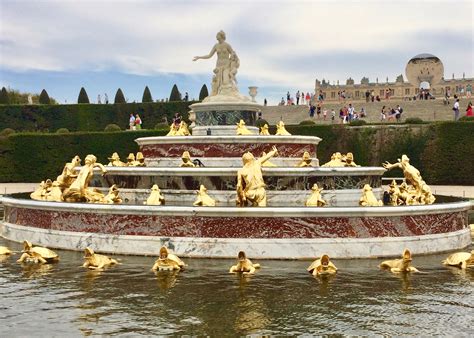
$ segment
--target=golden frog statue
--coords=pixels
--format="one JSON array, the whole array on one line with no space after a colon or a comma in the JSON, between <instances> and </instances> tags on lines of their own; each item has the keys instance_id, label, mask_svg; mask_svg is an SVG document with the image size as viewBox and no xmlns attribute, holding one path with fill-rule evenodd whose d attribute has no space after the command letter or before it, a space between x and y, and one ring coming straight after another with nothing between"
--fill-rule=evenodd
<instances>
[{"instance_id":1,"label":"golden frog statue","mask_svg":"<svg viewBox=\"0 0 474 338\"><path fill-rule=\"evenodd\" d=\"M420 272L415 267L411 266L412 259L411 252L407 249L404 250L404 251L401 259L389 260L382 262L379 267L383 269L389 269L392 273L411 272Z\"/></svg>"},{"instance_id":2,"label":"golden frog statue","mask_svg":"<svg viewBox=\"0 0 474 338\"><path fill-rule=\"evenodd\" d=\"M229 273L255 274L255 269L260 268L260 264L256 263L254 265L251 260L247 258L245 252L241 250L238 254L238 260L237 264L232 266L229 271Z\"/></svg>"},{"instance_id":3,"label":"golden frog statue","mask_svg":"<svg viewBox=\"0 0 474 338\"><path fill-rule=\"evenodd\" d=\"M189 136L190 134L187 123L185 121L181 121L178 127L178 128L175 133L175 136Z\"/></svg>"},{"instance_id":4,"label":"golden frog statue","mask_svg":"<svg viewBox=\"0 0 474 338\"><path fill-rule=\"evenodd\" d=\"M397 185L395 180L391 180L393 181L390 183L388 192L390 197L390 205L395 206L397 206L404 203L402 201L400 198L400 194L401 196L400 190Z\"/></svg>"},{"instance_id":5,"label":"golden frog statue","mask_svg":"<svg viewBox=\"0 0 474 338\"><path fill-rule=\"evenodd\" d=\"M187 151L184 151L181 157L182 161L182 162L180 165L180 167L195 167L195 165L192 161L190 155L191 154Z\"/></svg>"},{"instance_id":6,"label":"golden frog statue","mask_svg":"<svg viewBox=\"0 0 474 338\"><path fill-rule=\"evenodd\" d=\"M117 152L114 152L111 157L108 158L110 162L109 162L107 166L111 166L120 167L126 166L126 163L125 163L121 161L119 156Z\"/></svg>"},{"instance_id":7,"label":"golden frog statue","mask_svg":"<svg viewBox=\"0 0 474 338\"><path fill-rule=\"evenodd\" d=\"M331 274L335 274L338 270L336 266L331 262L329 257L327 254L323 254L320 258L316 259L307 269L307 271L311 273L314 276L326 275Z\"/></svg>"},{"instance_id":8,"label":"golden frog statue","mask_svg":"<svg viewBox=\"0 0 474 338\"><path fill-rule=\"evenodd\" d=\"M48 195L52 187L52 183L51 179L47 179L46 181L41 182L36 190L30 194L30 198L34 200L45 200L47 195Z\"/></svg>"},{"instance_id":9,"label":"golden frog statue","mask_svg":"<svg viewBox=\"0 0 474 338\"><path fill-rule=\"evenodd\" d=\"M468 267L474 266L474 251L473 249L470 253L468 252L458 252L454 253L447 257L448 258L444 260L441 262L445 265L454 266L458 267L462 269L466 269Z\"/></svg>"},{"instance_id":10,"label":"golden frog statue","mask_svg":"<svg viewBox=\"0 0 474 338\"><path fill-rule=\"evenodd\" d=\"M369 184L364 184L362 195L359 201L359 205L362 206L383 206L383 202L381 200L377 200Z\"/></svg>"},{"instance_id":11,"label":"golden frog statue","mask_svg":"<svg viewBox=\"0 0 474 338\"><path fill-rule=\"evenodd\" d=\"M192 204L195 206L214 206L216 205L216 201L207 194L207 189L204 185L200 185L200 189L197 192L197 198L195 202Z\"/></svg>"},{"instance_id":12,"label":"golden frog statue","mask_svg":"<svg viewBox=\"0 0 474 338\"><path fill-rule=\"evenodd\" d=\"M236 204L241 207L245 206L249 203L253 206L266 206L266 194L262 171L262 164L278 153L277 149L274 145L272 149L266 156L256 159L249 151L242 156L243 164L243 168L239 169L237 175L237 197Z\"/></svg>"},{"instance_id":13,"label":"golden frog statue","mask_svg":"<svg viewBox=\"0 0 474 338\"><path fill-rule=\"evenodd\" d=\"M31 242L25 240L23 244L24 244L23 254L17 261L19 264L24 262L37 264L40 263L42 264L55 262L59 261L59 257L57 253L47 248L38 246L33 246Z\"/></svg>"},{"instance_id":14,"label":"golden frog statue","mask_svg":"<svg viewBox=\"0 0 474 338\"><path fill-rule=\"evenodd\" d=\"M118 187L114 184L109 188L109 192L108 193L104 198L103 203L110 204L120 204L123 202L120 196L119 195L119 191Z\"/></svg>"},{"instance_id":15,"label":"golden frog statue","mask_svg":"<svg viewBox=\"0 0 474 338\"><path fill-rule=\"evenodd\" d=\"M146 165L145 162L145 158L142 152L137 152L136 157L136 166L143 167L147 166Z\"/></svg>"},{"instance_id":16,"label":"golden frog statue","mask_svg":"<svg viewBox=\"0 0 474 338\"><path fill-rule=\"evenodd\" d=\"M111 265L120 264L118 261L107 256L99 254L96 254L92 248L88 247L86 247L84 251L85 255L84 256L85 261L83 265L84 268L87 268L93 270L103 270L104 267L107 267Z\"/></svg>"},{"instance_id":17,"label":"golden frog statue","mask_svg":"<svg viewBox=\"0 0 474 338\"><path fill-rule=\"evenodd\" d=\"M56 180L59 184L61 191L65 191L63 190L69 187L77 177L77 173L75 169L77 167L81 165L81 161L80 157L77 155L73 157L73 158L70 163L66 163L61 174L56 179Z\"/></svg>"},{"instance_id":18,"label":"golden frog statue","mask_svg":"<svg viewBox=\"0 0 474 338\"><path fill-rule=\"evenodd\" d=\"M306 202L306 206L310 206L323 207L327 204L325 200L322 199L321 195L321 191L323 191L323 188L319 188L317 184L315 183L312 188L312 192L310 197L308 198Z\"/></svg>"},{"instance_id":19,"label":"golden frog statue","mask_svg":"<svg viewBox=\"0 0 474 338\"><path fill-rule=\"evenodd\" d=\"M0 256L5 256L3 255L7 256L12 254L13 253L9 248L4 246L0 246Z\"/></svg>"},{"instance_id":20,"label":"golden frog statue","mask_svg":"<svg viewBox=\"0 0 474 338\"><path fill-rule=\"evenodd\" d=\"M60 183L58 181L54 181L49 191L46 193L45 198L48 201L54 201L59 202L63 201L62 195L62 191L60 187Z\"/></svg>"},{"instance_id":21,"label":"golden frog statue","mask_svg":"<svg viewBox=\"0 0 474 338\"><path fill-rule=\"evenodd\" d=\"M155 262L152 268L153 271L179 270L183 270L186 265L185 264L179 257L175 255L168 252L167 248L163 246L160 249L159 257Z\"/></svg>"},{"instance_id":22,"label":"golden frog statue","mask_svg":"<svg viewBox=\"0 0 474 338\"><path fill-rule=\"evenodd\" d=\"M268 136L270 135L269 131L269 127L268 124L265 123L260 129L260 130L259 134L263 136Z\"/></svg>"},{"instance_id":23,"label":"golden frog statue","mask_svg":"<svg viewBox=\"0 0 474 338\"><path fill-rule=\"evenodd\" d=\"M287 130L286 130L284 122L280 120L277 124L276 126L277 130L275 134L276 135L284 136L291 135Z\"/></svg>"},{"instance_id":24,"label":"golden frog statue","mask_svg":"<svg viewBox=\"0 0 474 338\"><path fill-rule=\"evenodd\" d=\"M330 161L322 165L322 167L344 167L346 163L344 162L343 161L343 157L341 153L339 152L337 152L332 154L331 159Z\"/></svg>"},{"instance_id":25,"label":"golden frog statue","mask_svg":"<svg viewBox=\"0 0 474 338\"><path fill-rule=\"evenodd\" d=\"M305 151L301 160L296 166L299 167L311 167L312 165L312 160L310 155L309 152Z\"/></svg>"},{"instance_id":26,"label":"golden frog statue","mask_svg":"<svg viewBox=\"0 0 474 338\"><path fill-rule=\"evenodd\" d=\"M162 196L161 191L158 186L156 184L152 186L151 191L151 192L148 198L145 202L144 204L149 205L163 205L165 204L165 200L163 194Z\"/></svg>"},{"instance_id":27,"label":"golden frog statue","mask_svg":"<svg viewBox=\"0 0 474 338\"><path fill-rule=\"evenodd\" d=\"M359 167L359 165L358 165L354 162L354 158L353 153L349 152L343 157L344 166L347 167Z\"/></svg>"},{"instance_id":28,"label":"golden frog statue","mask_svg":"<svg viewBox=\"0 0 474 338\"><path fill-rule=\"evenodd\" d=\"M246 126L244 121L242 120L241 119L237 125L236 134L239 135L255 135L249 130L248 130Z\"/></svg>"}]
</instances>

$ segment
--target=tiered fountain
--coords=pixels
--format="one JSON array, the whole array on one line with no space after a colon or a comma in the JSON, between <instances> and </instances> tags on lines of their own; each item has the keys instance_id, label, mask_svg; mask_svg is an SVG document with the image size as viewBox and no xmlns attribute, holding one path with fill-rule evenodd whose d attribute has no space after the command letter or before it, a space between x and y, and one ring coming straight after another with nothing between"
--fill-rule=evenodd
<instances>
[{"instance_id":1,"label":"tiered fountain","mask_svg":"<svg viewBox=\"0 0 474 338\"><path fill-rule=\"evenodd\" d=\"M225 33L218 32L218 41L209 54L195 59L207 59L217 52L218 58L213 78L211 95L201 103L192 105L196 125L191 136L173 136L140 138L136 140L145 159L146 167L124 166L108 166L104 177L97 171L91 184L103 191L116 184L123 204L105 204L106 200L99 198L93 204L78 202L86 196L92 201L96 193L76 183L77 189L63 188L58 200L68 200L73 202L34 200L12 196L1 198L5 208L5 218L0 227L1 236L19 242L26 239L36 244L70 250L82 250L87 246L102 252L121 254L158 255L160 247L164 245L183 257L234 257L241 249L253 258L311 258L326 252L335 258L351 258L396 256L406 248L417 254L447 251L468 246L471 240L467 217L470 203L456 198L449 203L415 202L400 206L360 206L362 192L371 188L375 199L381 199L383 192L381 178L386 169L382 167L360 167L348 162L320 167L317 155L318 137L287 135L259 135L255 123L260 106L238 92L235 77L240 61L225 39ZM258 207L237 207L239 187L236 178L242 165L242 155L249 152L260 158L263 152L271 152L274 146L278 152L270 161L276 166L263 168L267 202ZM405 172L406 179L421 193L429 190L411 165ZM202 184L207 188L207 194L217 201L215 206L195 206L196 194ZM305 206L315 183L324 188L321 197L326 206ZM167 202L163 205L145 205L151 187L156 184ZM204 166L180 167L184 159L189 160L186 152ZM236 135L236 123L243 130L245 135ZM395 165L410 165L405 158Z\"/></svg>"}]
</instances>

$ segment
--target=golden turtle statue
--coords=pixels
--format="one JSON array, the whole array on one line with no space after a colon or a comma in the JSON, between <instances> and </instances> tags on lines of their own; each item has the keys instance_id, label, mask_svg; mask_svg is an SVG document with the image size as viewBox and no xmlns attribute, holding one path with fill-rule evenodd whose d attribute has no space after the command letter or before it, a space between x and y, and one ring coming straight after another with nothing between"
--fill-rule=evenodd
<instances>
[{"instance_id":1,"label":"golden turtle statue","mask_svg":"<svg viewBox=\"0 0 474 338\"><path fill-rule=\"evenodd\" d=\"M179 257L175 255L168 252L167 248L163 246L160 249L159 258L155 262L152 268L153 271L183 270L186 265Z\"/></svg>"},{"instance_id":2,"label":"golden turtle statue","mask_svg":"<svg viewBox=\"0 0 474 338\"><path fill-rule=\"evenodd\" d=\"M142 167L146 166L145 162L145 158L142 152L137 152L136 157L136 166L138 166Z\"/></svg>"},{"instance_id":3,"label":"golden turtle statue","mask_svg":"<svg viewBox=\"0 0 474 338\"><path fill-rule=\"evenodd\" d=\"M39 263L43 264L48 263L59 261L59 257L57 253L47 248L38 246L33 246L31 242L24 240L24 247L22 256L16 261L20 263L25 262L38 264Z\"/></svg>"},{"instance_id":4,"label":"golden turtle statue","mask_svg":"<svg viewBox=\"0 0 474 338\"><path fill-rule=\"evenodd\" d=\"M182 162L180 165L180 167L195 167L196 165L192 162L189 151L184 151L181 157L182 161Z\"/></svg>"},{"instance_id":5,"label":"golden turtle statue","mask_svg":"<svg viewBox=\"0 0 474 338\"><path fill-rule=\"evenodd\" d=\"M389 269L392 273L413 272L419 272L419 270L412 266L411 265L412 259L411 252L407 249L404 250L404 251L401 259L389 260L383 262L378 266L382 269Z\"/></svg>"},{"instance_id":6,"label":"golden turtle statue","mask_svg":"<svg viewBox=\"0 0 474 338\"><path fill-rule=\"evenodd\" d=\"M238 254L238 260L237 264L232 266L229 271L229 273L255 274L255 269L260 268L260 264L256 263L255 264L251 262L251 260L247 258L245 252L241 250Z\"/></svg>"},{"instance_id":7,"label":"golden turtle statue","mask_svg":"<svg viewBox=\"0 0 474 338\"><path fill-rule=\"evenodd\" d=\"M344 166L347 167L360 167L354 161L354 157L352 152L348 152L343 158Z\"/></svg>"},{"instance_id":8,"label":"golden turtle statue","mask_svg":"<svg viewBox=\"0 0 474 338\"><path fill-rule=\"evenodd\" d=\"M111 265L120 264L118 261L107 256L99 254L96 254L92 248L88 247L86 247L84 251L85 255L84 256L85 261L83 265L84 268L87 268L93 270L102 270L103 268Z\"/></svg>"},{"instance_id":9,"label":"golden turtle statue","mask_svg":"<svg viewBox=\"0 0 474 338\"><path fill-rule=\"evenodd\" d=\"M314 276L324 275L335 274L338 270L336 266L331 262L329 257L327 254L323 254L320 258L316 259L307 269L307 271L311 273Z\"/></svg>"},{"instance_id":10,"label":"golden turtle statue","mask_svg":"<svg viewBox=\"0 0 474 338\"><path fill-rule=\"evenodd\" d=\"M200 189L197 191L197 198L195 202L192 204L195 206L214 206L216 205L216 201L207 194L207 189L204 185L200 185Z\"/></svg>"},{"instance_id":11,"label":"golden turtle statue","mask_svg":"<svg viewBox=\"0 0 474 338\"><path fill-rule=\"evenodd\" d=\"M161 191L157 185L156 184L152 186L151 191L151 192L148 198L144 203L144 204L149 205L163 205L165 204L165 200L163 194L162 196Z\"/></svg>"},{"instance_id":12,"label":"golden turtle statue","mask_svg":"<svg viewBox=\"0 0 474 338\"><path fill-rule=\"evenodd\" d=\"M362 195L359 201L359 205L362 206L383 206L383 202L381 200L377 200L369 184L364 184Z\"/></svg>"},{"instance_id":13,"label":"golden turtle statue","mask_svg":"<svg viewBox=\"0 0 474 338\"><path fill-rule=\"evenodd\" d=\"M115 152L111 155L112 156L108 158L110 162L106 165L108 166L112 166L121 167L126 166L126 163L125 163L121 161L119 156L117 152Z\"/></svg>"},{"instance_id":14,"label":"golden turtle statue","mask_svg":"<svg viewBox=\"0 0 474 338\"><path fill-rule=\"evenodd\" d=\"M285 125L283 121L279 121L276 126L277 130L275 134L276 135L283 136L285 136L292 135L286 130Z\"/></svg>"},{"instance_id":15,"label":"golden turtle statue","mask_svg":"<svg viewBox=\"0 0 474 338\"><path fill-rule=\"evenodd\" d=\"M4 246L0 246L0 255L11 255L13 253L9 248Z\"/></svg>"},{"instance_id":16,"label":"golden turtle statue","mask_svg":"<svg viewBox=\"0 0 474 338\"><path fill-rule=\"evenodd\" d=\"M462 269L466 269L469 266L474 266L474 251L473 249L470 253L468 252L458 252L454 253L447 257L448 258L442 261L443 265L456 266Z\"/></svg>"},{"instance_id":17,"label":"golden turtle statue","mask_svg":"<svg viewBox=\"0 0 474 338\"><path fill-rule=\"evenodd\" d=\"M309 152L305 151L303 154L301 161L295 166L300 167L311 167L312 165L312 160L310 155Z\"/></svg>"},{"instance_id":18,"label":"golden turtle statue","mask_svg":"<svg viewBox=\"0 0 474 338\"><path fill-rule=\"evenodd\" d=\"M120 204L122 203L122 199L119 195L119 190L116 185L117 184L113 184L109 189L109 190L108 194L104 197L104 201L102 202L109 204Z\"/></svg>"}]
</instances>

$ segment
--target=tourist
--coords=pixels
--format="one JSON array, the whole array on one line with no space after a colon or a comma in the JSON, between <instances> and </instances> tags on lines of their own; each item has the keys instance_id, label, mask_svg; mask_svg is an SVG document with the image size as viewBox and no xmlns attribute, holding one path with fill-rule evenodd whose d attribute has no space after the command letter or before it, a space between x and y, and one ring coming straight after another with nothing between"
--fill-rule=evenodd
<instances>
[{"instance_id":1,"label":"tourist","mask_svg":"<svg viewBox=\"0 0 474 338\"><path fill-rule=\"evenodd\" d=\"M101 96L99 93L98 96L97 103L100 104L101 104Z\"/></svg>"},{"instance_id":2,"label":"tourist","mask_svg":"<svg viewBox=\"0 0 474 338\"><path fill-rule=\"evenodd\" d=\"M381 113L380 118L381 122L385 122L386 118L385 106L383 106L381 110Z\"/></svg>"},{"instance_id":3,"label":"tourist","mask_svg":"<svg viewBox=\"0 0 474 338\"><path fill-rule=\"evenodd\" d=\"M135 130L135 117L133 113L131 113L130 116L129 120L129 124L130 130Z\"/></svg>"},{"instance_id":4,"label":"tourist","mask_svg":"<svg viewBox=\"0 0 474 338\"><path fill-rule=\"evenodd\" d=\"M333 124L335 120L336 113L334 109L332 109L331 112L331 120Z\"/></svg>"},{"instance_id":5,"label":"tourist","mask_svg":"<svg viewBox=\"0 0 474 338\"><path fill-rule=\"evenodd\" d=\"M105 104L108 104L109 102L108 96L106 92L104 95Z\"/></svg>"},{"instance_id":6,"label":"tourist","mask_svg":"<svg viewBox=\"0 0 474 338\"><path fill-rule=\"evenodd\" d=\"M349 103L348 114L348 122L351 122L353 120L354 116L355 109L354 108L352 105L352 103Z\"/></svg>"},{"instance_id":7,"label":"tourist","mask_svg":"<svg viewBox=\"0 0 474 338\"><path fill-rule=\"evenodd\" d=\"M140 130L141 129L142 121L138 113L137 113L135 117L135 128L136 130Z\"/></svg>"},{"instance_id":8,"label":"tourist","mask_svg":"<svg viewBox=\"0 0 474 338\"><path fill-rule=\"evenodd\" d=\"M375 93L373 89L371 92L371 102L374 102L375 98Z\"/></svg>"},{"instance_id":9,"label":"tourist","mask_svg":"<svg viewBox=\"0 0 474 338\"><path fill-rule=\"evenodd\" d=\"M474 116L473 113L472 107L472 103L470 102L469 102L467 107L466 110L466 116L470 117Z\"/></svg>"},{"instance_id":10,"label":"tourist","mask_svg":"<svg viewBox=\"0 0 474 338\"><path fill-rule=\"evenodd\" d=\"M309 106L310 104L310 100L311 98L309 92L307 92L306 95L306 102Z\"/></svg>"},{"instance_id":11,"label":"tourist","mask_svg":"<svg viewBox=\"0 0 474 338\"><path fill-rule=\"evenodd\" d=\"M265 97L264 102L264 106L267 106L267 100Z\"/></svg>"},{"instance_id":12,"label":"tourist","mask_svg":"<svg viewBox=\"0 0 474 338\"><path fill-rule=\"evenodd\" d=\"M288 90L287 95L287 102L291 101L290 100L290 94Z\"/></svg>"},{"instance_id":13,"label":"tourist","mask_svg":"<svg viewBox=\"0 0 474 338\"><path fill-rule=\"evenodd\" d=\"M321 112L321 104L322 103L318 102L316 110L317 118L318 119L320 118Z\"/></svg>"},{"instance_id":14,"label":"tourist","mask_svg":"<svg viewBox=\"0 0 474 338\"><path fill-rule=\"evenodd\" d=\"M366 102L369 102L370 98L370 92L368 89L365 93Z\"/></svg>"},{"instance_id":15,"label":"tourist","mask_svg":"<svg viewBox=\"0 0 474 338\"><path fill-rule=\"evenodd\" d=\"M327 111L325 108L323 111L323 120L326 120L327 115Z\"/></svg>"},{"instance_id":16,"label":"tourist","mask_svg":"<svg viewBox=\"0 0 474 338\"><path fill-rule=\"evenodd\" d=\"M470 84L469 83L466 87L466 98L470 98L472 94L472 85Z\"/></svg>"},{"instance_id":17,"label":"tourist","mask_svg":"<svg viewBox=\"0 0 474 338\"><path fill-rule=\"evenodd\" d=\"M310 118L314 118L314 116L316 108L314 105L311 105L309 110L309 114Z\"/></svg>"},{"instance_id":18,"label":"tourist","mask_svg":"<svg viewBox=\"0 0 474 338\"><path fill-rule=\"evenodd\" d=\"M285 104L284 98L282 96L280 103L279 104L280 106L284 106Z\"/></svg>"},{"instance_id":19,"label":"tourist","mask_svg":"<svg viewBox=\"0 0 474 338\"><path fill-rule=\"evenodd\" d=\"M296 104L299 105L300 94L299 90L297 91L295 97L296 95Z\"/></svg>"},{"instance_id":20,"label":"tourist","mask_svg":"<svg viewBox=\"0 0 474 338\"><path fill-rule=\"evenodd\" d=\"M367 115L364 107L362 107L360 113L360 117L363 118L367 117Z\"/></svg>"},{"instance_id":21,"label":"tourist","mask_svg":"<svg viewBox=\"0 0 474 338\"><path fill-rule=\"evenodd\" d=\"M399 105L398 104L395 110L395 117L397 122L400 122L401 118L401 114L403 113L403 108Z\"/></svg>"},{"instance_id":22,"label":"tourist","mask_svg":"<svg viewBox=\"0 0 474 338\"><path fill-rule=\"evenodd\" d=\"M189 97L188 92L185 92L184 101L188 101L189 99Z\"/></svg>"},{"instance_id":23,"label":"tourist","mask_svg":"<svg viewBox=\"0 0 474 338\"><path fill-rule=\"evenodd\" d=\"M457 97L456 100L453 106L454 116L454 120L457 121L459 120L459 100Z\"/></svg>"}]
</instances>

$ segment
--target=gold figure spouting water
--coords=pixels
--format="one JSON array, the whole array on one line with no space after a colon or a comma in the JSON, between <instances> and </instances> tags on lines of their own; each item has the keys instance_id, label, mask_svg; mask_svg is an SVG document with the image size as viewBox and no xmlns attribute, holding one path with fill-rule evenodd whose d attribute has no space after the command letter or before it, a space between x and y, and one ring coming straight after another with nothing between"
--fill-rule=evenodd
<instances>
[{"instance_id":1,"label":"gold figure spouting water","mask_svg":"<svg viewBox=\"0 0 474 338\"><path fill-rule=\"evenodd\" d=\"M254 157L249 151L242 156L243 168L239 169L237 175L237 197L236 204L242 207L247 206L249 202L252 206L266 206L266 194L262 171L262 164L278 153L277 149L274 145L271 151L263 157L256 159Z\"/></svg>"},{"instance_id":2,"label":"gold figure spouting water","mask_svg":"<svg viewBox=\"0 0 474 338\"><path fill-rule=\"evenodd\" d=\"M216 205L216 201L207 194L207 189L204 185L200 185L200 189L197 191L197 198L195 202L192 204L195 206L214 206Z\"/></svg>"},{"instance_id":3,"label":"gold figure spouting water","mask_svg":"<svg viewBox=\"0 0 474 338\"><path fill-rule=\"evenodd\" d=\"M152 186L151 191L151 192L148 198L145 202L144 204L149 205L164 205L165 203L165 199L161 192L160 188L156 184Z\"/></svg>"},{"instance_id":4,"label":"gold figure spouting water","mask_svg":"<svg viewBox=\"0 0 474 338\"><path fill-rule=\"evenodd\" d=\"M60 183L58 181L54 181L52 184L52 185L48 192L46 193L45 198L48 201L53 201L60 202L63 200L62 197L62 192L60 187Z\"/></svg>"},{"instance_id":5,"label":"gold figure spouting water","mask_svg":"<svg viewBox=\"0 0 474 338\"><path fill-rule=\"evenodd\" d=\"M7 256L12 254L13 253L9 248L4 246L0 246L0 256Z\"/></svg>"},{"instance_id":6,"label":"gold figure spouting water","mask_svg":"<svg viewBox=\"0 0 474 338\"><path fill-rule=\"evenodd\" d=\"M187 123L185 121L181 121L174 135L177 136L189 136L190 134Z\"/></svg>"},{"instance_id":7,"label":"gold figure spouting water","mask_svg":"<svg viewBox=\"0 0 474 338\"><path fill-rule=\"evenodd\" d=\"M255 274L255 269L260 268L260 264L256 263L254 265L251 260L247 258L245 253L244 251L240 251L237 258L238 260L237 264L232 266L229 271L229 273Z\"/></svg>"},{"instance_id":8,"label":"gold figure spouting water","mask_svg":"<svg viewBox=\"0 0 474 338\"><path fill-rule=\"evenodd\" d=\"M435 200L430 188L422 178L420 174L419 170L410 164L410 160L406 155L402 155L402 159L398 159L397 163L392 164L388 162L383 163L383 167L388 170L390 170L393 168L400 168L403 172L406 183L409 185L406 190L406 193L410 196L405 199L405 205L428 204L432 204Z\"/></svg>"},{"instance_id":9,"label":"gold figure spouting water","mask_svg":"<svg viewBox=\"0 0 474 338\"><path fill-rule=\"evenodd\" d=\"M395 180L391 180L393 181L390 183L388 192L390 197L390 202L389 204L393 206L397 206L403 204L402 200L401 199L401 194L400 190L397 185Z\"/></svg>"},{"instance_id":10,"label":"gold figure spouting water","mask_svg":"<svg viewBox=\"0 0 474 338\"><path fill-rule=\"evenodd\" d=\"M374 194L370 185L369 184L365 184L363 188L362 195L359 201L359 205L362 206L383 206L383 201L379 200L377 200Z\"/></svg>"},{"instance_id":11,"label":"gold figure spouting water","mask_svg":"<svg viewBox=\"0 0 474 338\"><path fill-rule=\"evenodd\" d=\"M331 262L329 257L327 254L323 254L320 258L316 259L307 269L307 271L311 273L314 276L326 275L331 274L335 274L338 270L336 266Z\"/></svg>"},{"instance_id":12,"label":"gold figure spouting water","mask_svg":"<svg viewBox=\"0 0 474 338\"><path fill-rule=\"evenodd\" d=\"M248 130L245 124L244 120L240 120L237 124L236 134L239 135L255 135L249 130Z\"/></svg>"},{"instance_id":13,"label":"gold figure spouting water","mask_svg":"<svg viewBox=\"0 0 474 338\"><path fill-rule=\"evenodd\" d=\"M30 194L30 198L36 200L45 200L46 196L49 192L52 186L52 182L50 178L46 180L41 182L36 190Z\"/></svg>"},{"instance_id":14,"label":"gold figure spouting water","mask_svg":"<svg viewBox=\"0 0 474 338\"><path fill-rule=\"evenodd\" d=\"M122 199L119 195L119 191L118 187L114 184L109 189L109 191L107 195L105 196L103 201L101 201L101 203L112 204L120 204L122 203Z\"/></svg>"},{"instance_id":15,"label":"gold figure spouting water","mask_svg":"<svg viewBox=\"0 0 474 338\"><path fill-rule=\"evenodd\" d=\"M470 253L468 252L458 252L454 253L447 257L448 258L444 260L441 262L445 265L454 266L458 267L462 269L466 269L468 267L474 266L474 251L473 249Z\"/></svg>"},{"instance_id":16,"label":"gold figure spouting water","mask_svg":"<svg viewBox=\"0 0 474 338\"><path fill-rule=\"evenodd\" d=\"M358 165L354 162L354 158L353 153L349 152L342 158L345 167L359 167L359 165Z\"/></svg>"},{"instance_id":17,"label":"gold figure spouting water","mask_svg":"<svg viewBox=\"0 0 474 338\"><path fill-rule=\"evenodd\" d=\"M339 152L337 152L332 154L331 159L330 161L322 165L322 167L343 167L345 166L345 162L342 161L343 157L341 153Z\"/></svg>"},{"instance_id":18,"label":"gold figure spouting water","mask_svg":"<svg viewBox=\"0 0 474 338\"><path fill-rule=\"evenodd\" d=\"M266 136L270 135L269 131L269 127L268 124L265 123L260 129L259 135Z\"/></svg>"},{"instance_id":19,"label":"gold figure spouting water","mask_svg":"<svg viewBox=\"0 0 474 338\"><path fill-rule=\"evenodd\" d=\"M19 264L24 262L29 263L40 264L50 263L54 262L59 261L59 257L57 253L47 248L38 246L33 246L31 242L25 240L23 244L24 244L23 254L17 261Z\"/></svg>"},{"instance_id":20,"label":"gold figure spouting water","mask_svg":"<svg viewBox=\"0 0 474 338\"><path fill-rule=\"evenodd\" d=\"M81 165L81 161L80 157L77 155L73 157L73 158L70 163L66 163L61 174L56 179L62 191L70 186L77 177L77 172L75 168Z\"/></svg>"},{"instance_id":21,"label":"gold figure spouting water","mask_svg":"<svg viewBox=\"0 0 474 338\"><path fill-rule=\"evenodd\" d=\"M312 188L311 187L312 192L310 196L307 200L306 202L306 206L324 207L327 204L325 200L322 199L321 195L321 191L323 191L323 188L319 188L317 184L315 183Z\"/></svg>"},{"instance_id":22,"label":"gold figure spouting water","mask_svg":"<svg viewBox=\"0 0 474 338\"><path fill-rule=\"evenodd\" d=\"M266 161L262 163L262 167L277 167L277 165L276 165L272 162L270 160L266 160ZM267 154L266 152L262 152L261 157L262 158L268 155Z\"/></svg>"},{"instance_id":23,"label":"gold figure spouting water","mask_svg":"<svg viewBox=\"0 0 474 338\"><path fill-rule=\"evenodd\" d=\"M136 157L136 166L142 167L146 166L145 162L145 158L142 152L137 152Z\"/></svg>"},{"instance_id":24,"label":"gold figure spouting water","mask_svg":"<svg viewBox=\"0 0 474 338\"><path fill-rule=\"evenodd\" d=\"M276 126L277 130L275 134L276 135L283 136L292 135L286 130L284 122L280 120L277 124Z\"/></svg>"},{"instance_id":25,"label":"gold figure spouting water","mask_svg":"<svg viewBox=\"0 0 474 338\"><path fill-rule=\"evenodd\" d=\"M310 155L309 152L305 151L300 162L295 166L300 167L311 167L312 165L312 160Z\"/></svg>"},{"instance_id":26,"label":"gold figure spouting water","mask_svg":"<svg viewBox=\"0 0 474 338\"><path fill-rule=\"evenodd\" d=\"M120 157L117 152L115 152L111 155L112 156L108 158L110 162L109 162L107 166L111 166L120 167L126 166L127 164L121 161L120 158Z\"/></svg>"},{"instance_id":27,"label":"gold figure spouting water","mask_svg":"<svg viewBox=\"0 0 474 338\"><path fill-rule=\"evenodd\" d=\"M96 254L92 248L88 247L86 247L84 251L84 257L85 261L83 265L82 266L89 269L94 270L103 270L103 268L112 265L120 264L118 261L107 256L106 255Z\"/></svg>"},{"instance_id":28,"label":"gold figure spouting water","mask_svg":"<svg viewBox=\"0 0 474 338\"><path fill-rule=\"evenodd\" d=\"M189 151L184 151L181 157L182 162L180 165L180 167L195 167L195 164L192 162Z\"/></svg>"},{"instance_id":29,"label":"gold figure spouting water","mask_svg":"<svg viewBox=\"0 0 474 338\"><path fill-rule=\"evenodd\" d=\"M379 267L383 269L389 269L392 273L413 272L419 272L419 270L412 266L411 267L412 257L411 252L407 249L404 250L404 251L401 259L389 260L382 262Z\"/></svg>"},{"instance_id":30,"label":"gold figure spouting water","mask_svg":"<svg viewBox=\"0 0 474 338\"><path fill-rule=\"evenodd\" d=\"M155 262L152 268L153 271L180 270L183 270L186 265L179 257L171 253L169 253L167 248L163 246L160 249L159 257Z\"/></svg>"}]
</instances>

